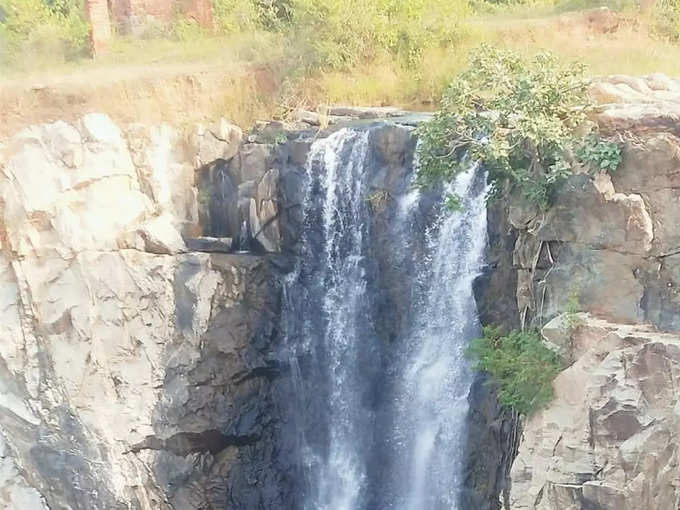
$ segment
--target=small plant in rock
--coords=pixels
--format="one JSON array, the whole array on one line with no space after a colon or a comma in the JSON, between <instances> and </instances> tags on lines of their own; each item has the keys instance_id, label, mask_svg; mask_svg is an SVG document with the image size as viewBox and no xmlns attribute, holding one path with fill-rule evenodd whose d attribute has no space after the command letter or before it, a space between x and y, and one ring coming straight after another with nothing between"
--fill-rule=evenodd
<instances>
[{"instance_id":1,"label":"small plant in rock","mask_svg":"<svg viewBox=\"0 0 680 510\"><path fill-rule=\"evenodd\" d=\"M573 285L569 292L568 300L567 300L564 313L564 321L570 336L582 323L582 321L578 314L583 311L579 299L579 288Z\"/></svg>"},{"instance_id":2,"label":"small plant in rock","mask_svg":"<svg viewBox=\"0 0 680 510\"><path fill-rule=\"evenodd\" d=\"M474 340L468 349L468 354L474 361L475 368L490 374L490 382L496 387L498 400L501 405L523 415L528 416L548 404L553 398L552 382L562 368L562 361L557 353L545 346L538 331L513 331L505 335L500 328L485 326L482 337Z\"/></svg>"},{"instance_id":3,"label":"small plant in rock","mask_svg":"<svg viewBox=\"0 0 680 510\"><path fill-rule=\"evenodd\" d=\"M621 149L616 144L600 139L596 136L591 134L576 148L576 157L579 162L587 166L593 172L603 171L606 172L613 172L618 168L622 160Z\"/></svg>"},{"instance_id":4,"label":"small plant in rock","mask_svg":"<svg viewBox=\"0 0 680 510\"><path fill-rule=\"evenodd\" d=\"M372 212L375 214L381 213L385 211L388 205L391 198L390 194L385 190L378 190L370 194L366 199Z\"/></svg>"},{"instance_id":5,"label":"small plant in rock","mask_svg":"<svg viewBox=\"0 0 680 510\"><path fill-rule=\"evenodd\" d=\"M482 163L488 171L492 197L505 190L521 192L528 200L542 208L548 206L557 187L582 163L600 171L615 171L621 160L620 148L615 142L601 138L596 128L586 117L590 104L587 94L588 81L584 76L584 66L577 64L565 66L549 53L541 53L529 62L512 51L483 46L472 53L469 69L452 82L443 97L440 112L429 122L420 127L419 164L417 171L417 184L423 187L454 179L459 172L476 162Z\"/></svg>"}]
</instances>

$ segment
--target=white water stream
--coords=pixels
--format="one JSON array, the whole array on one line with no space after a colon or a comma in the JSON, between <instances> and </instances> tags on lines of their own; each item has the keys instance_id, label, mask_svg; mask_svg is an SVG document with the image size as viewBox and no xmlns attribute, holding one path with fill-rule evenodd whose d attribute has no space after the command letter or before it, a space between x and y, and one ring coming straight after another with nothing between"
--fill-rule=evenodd
<instances>
[{"instance_id":1,"label":"white water stream","mask_svg":"<svg viewBox=\"0 0 680 510\"><path fill-rule=\"evenodd\" d=\"M376 333L375 303L380 299L373 256L370 209L368 203L371 160L370 129L344 129L314 143L307 160L308 183L305 202L305 252L302 263L285 287L288 305L289 341L294 347L300 418L300 452L306 480L305 510L458 510L471 374L464 353L469 340L478 332L477 314L471 285L481 269L486 233L485 176L474 167L459 176L452 190L463 200L463 212L452 213L439 206L424 233L416 220L421 202L420 192L411 192L398 197L392 221L404 257L413 257L414 272L400 276L408 281L411 322L392 345L387 345ZM424 250L410 254L409 238L422 237Z\"/></svg>"}]
</instances>

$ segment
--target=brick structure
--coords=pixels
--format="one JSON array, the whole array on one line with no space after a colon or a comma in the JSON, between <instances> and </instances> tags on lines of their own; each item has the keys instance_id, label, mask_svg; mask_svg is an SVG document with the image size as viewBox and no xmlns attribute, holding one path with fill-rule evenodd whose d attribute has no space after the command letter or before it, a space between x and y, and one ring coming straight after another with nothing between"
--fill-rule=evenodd
<instances>
[{"instance_id":1,"label":"brick structure","mask_svg":"<svg viewBox=\"0 0 680 510\"><path fill-rule=\"evenodd\" d=\"M185 16L197 21L200 26L207 28L213 28L213 21L212 0L184 0L180 2L181 4L181 11Z\"/></svg>"},{"instance_id":2,"label":"brick structure","mask_svg":"<svg viewBox=\"0 0 680 510\"><path fill-rule=\"evenodd\" d=\"M104 52L108 49L112 33L108 5L107 0L86 0L85 4L87 16L89 20L91 29L90 32L92 52L94 56Z\"/></svg>"},{"instance_id":3,"label":"brick structure","mask_svg":"<svg viewBox=\"0 0 680 510\"><path fill-rule=\"evenodd\" d=\"M150 28L167 26L179 15L195 19L200 25L208 28L212 26L212 5L211 0L109 0L112 20L118 33L129 35L140 35Z\"/></svg>"},{"instance_id":4,"label":"brick structure","mask_svg":"<svg viewBox=\"0 0 680 510\"><path fill-rule=\"evenodd\" d=\"M212 0L85 0L87 14L91 27L91 38L92 50L94 55L105 52L112 36L112 29L122 35L141 35L155 28L164 28L170 25L177 16L182 16L196 20L202 27L212 28Z\"/></svg>"}]
</instances>

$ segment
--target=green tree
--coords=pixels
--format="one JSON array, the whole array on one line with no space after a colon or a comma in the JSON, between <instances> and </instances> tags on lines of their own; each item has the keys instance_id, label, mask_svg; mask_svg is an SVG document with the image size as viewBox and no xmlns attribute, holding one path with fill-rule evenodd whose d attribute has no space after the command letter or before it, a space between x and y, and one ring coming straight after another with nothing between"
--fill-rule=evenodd
<instances>
[{"instance_id":1,"label":"green tree","mask_svg":"<svg viewBox=\"0 0 680 510\"><path fill-rule=\"evenodd\" d=\"M48 59L69 60L86 55L89 50L88 40L89 26L85 19L82 0L0 0L0 12L5 13L0 23L0 46L4 46L4 55L0 55L0 60L13 61L22 59L32 60L39 56Z\"/></svg>"},{"instance_id":2,"label":"green tree","mask_svg":"<svg viewBox=\"0 0 680 510\"><path fill-rule=\"evenodd\" d=\"M421 187L451 180L472 161L482 162L488 171L492 197L505 189L521 191L527 199L541 207L547 207L558 185L580 165L586 165L592 171L614 171L620 163L622 153L616 143L600 138L596 128L586 117L590 105L587 94L588 81L584 76L584 67L578 63L563 67L551 53L543 53L528 61L511 51L484 46L472 53L469 69L451 83L441 102L441 111L420 128L419 164L416 180Z\"/></svg>"},{"instance_id":3,"label":"green tree","mask_svg":"<svg viewBox=\"0 0 680 510\"><path fill-rule=\"evenodd\" d=\"M450 45L458 40L462 31L461 22L470 10L468 0L290 0L290 26L295 39L299 40L311 49L307 54L313 66L336 68L346 68L363 61L369 61L383 53L398 56L407 67L417 65L425 49L437 45Z\"/></svg>"}]
</instances>

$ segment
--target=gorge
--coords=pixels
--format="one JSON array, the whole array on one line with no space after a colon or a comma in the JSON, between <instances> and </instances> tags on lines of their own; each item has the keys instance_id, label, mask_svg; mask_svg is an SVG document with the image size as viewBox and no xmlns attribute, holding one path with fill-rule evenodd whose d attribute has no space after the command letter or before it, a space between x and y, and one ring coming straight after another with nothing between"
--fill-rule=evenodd
<instances>
[{"instance_id":1,"label":"gorge","mask_svg":"<svg viewBox=\"0 0 680 510\"><path fill-rule=\"evenodd\" d=\"M598 83L591 92L602 105L595 120L624 145L622 167L613 175L571 176L545 214L519 199L486 204L485 170L473 165L454 182L464 208L454 213L443 207L444 188L417 192L411 185L417 138L412 117L390 109L341 110L330 130L267 123L249 135L224 121L194 129L186 136L171 126L117 125L104 114L88 114L72 125L62 122L32 126L0 143L2 230L0 314L0 503L12 509L467 509L673 510L678 507L678 399L675 385L680 375L679 297L680 203L680 83L657 75L641 79L620 77ZM544 340L568 353L568 364L555 381L556 400L521 424L499 407L490 388L470 371L464 348L485 323L519 327L521 322L543 325ZM576 328L565 327L561 313L575 291L582 311Z\"/></svg>"}]
</instances>

